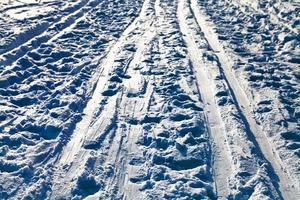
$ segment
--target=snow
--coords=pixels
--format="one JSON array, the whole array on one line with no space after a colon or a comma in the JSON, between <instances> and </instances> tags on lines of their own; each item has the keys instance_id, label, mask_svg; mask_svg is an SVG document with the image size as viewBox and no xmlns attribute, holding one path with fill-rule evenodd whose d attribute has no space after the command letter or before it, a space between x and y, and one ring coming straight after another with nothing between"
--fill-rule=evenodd
<instances>
[{"instance_id":1,"label":"snow","mask_svg":"<svg viewBox=\"0 0 300 200\"><path fill-rule=\"evenodd\" d=\"M64 1L50 0L7 0L0 2L0 199L296 199L300 199L300 147L299 143L300 123L299 39L300 1L246 0L219 1L187 0L68 0Z\"/></svg>"}]
</instances>

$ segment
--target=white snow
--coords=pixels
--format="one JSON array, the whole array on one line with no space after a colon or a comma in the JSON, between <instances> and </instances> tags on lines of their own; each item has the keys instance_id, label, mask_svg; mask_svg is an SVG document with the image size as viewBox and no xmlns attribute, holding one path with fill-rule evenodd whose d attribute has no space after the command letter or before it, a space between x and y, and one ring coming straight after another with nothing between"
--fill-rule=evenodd
<instances>
[{"instance_id":1,"label":"white snow","mask_svg":"<svg viewBox=\"0 0 300 200\"><path fill-rule=\"evenodd\" d=\"M300 199L300 50L300 1L247 0L138 0L134 1L128 0L0 0L0 199L209 199Z\"/></svg>"}]
</instances>

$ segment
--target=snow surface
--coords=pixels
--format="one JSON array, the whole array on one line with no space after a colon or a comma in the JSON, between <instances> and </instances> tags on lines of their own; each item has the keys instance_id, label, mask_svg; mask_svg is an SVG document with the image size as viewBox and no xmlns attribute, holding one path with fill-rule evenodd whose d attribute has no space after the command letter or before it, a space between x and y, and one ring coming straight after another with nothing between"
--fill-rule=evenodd
<instances>
[{"instance_id":1,"label":"snow surface","mask_svg":"<svg viewBox=\"0 0 300 200\"><path fill-rule=\"evenodd\" d=\"M0 0L0 199L187 199L300 199L300 2L296 0L284 1L276 0L66 0Z\"/></svg>"}]
</instances>

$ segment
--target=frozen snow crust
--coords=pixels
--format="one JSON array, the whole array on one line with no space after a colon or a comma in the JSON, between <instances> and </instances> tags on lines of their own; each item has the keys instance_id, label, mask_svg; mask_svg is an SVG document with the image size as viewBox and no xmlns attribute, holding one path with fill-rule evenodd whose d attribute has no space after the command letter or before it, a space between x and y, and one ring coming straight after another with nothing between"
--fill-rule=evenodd
<instances>
[{"instance_id":1,"label":"frozen snow crust","mask_svg":"<svg viewBox=\"0 0 300 200\"><path fill-rule=\"evenodd\" d=\"M300 94L300 36L300 2L295 1L197 0L69 0L15 1L0 1L0 199L232 199L300 199Z\"/></svg>"}]
</instances>

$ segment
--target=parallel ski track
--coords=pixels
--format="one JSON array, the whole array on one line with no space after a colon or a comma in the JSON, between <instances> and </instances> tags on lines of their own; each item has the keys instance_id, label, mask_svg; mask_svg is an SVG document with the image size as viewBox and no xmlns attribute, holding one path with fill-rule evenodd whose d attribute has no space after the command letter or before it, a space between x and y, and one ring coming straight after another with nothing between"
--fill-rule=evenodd
<instances>
[{"instance_id":1,"label":"parallel ski track","mask_svg":"<svg viewBox=\"0 0 300 200\"><path fill-rule=\"evenodd\" d=\"M225 141L225 128L218 110L218 106L216 105L214 95L214 91L212 87L213 84L204 66L205 66L200 56L202 53L198 47L196 43L195 37L191 32L186 21L186 17L183 11L185 6L185 0L180 0L178 6L178 16L181 32L182 32L187 45L188 52L191 59L194 71L197 79L198 85L204 105L204 109L206 114L207 125L207 129L209 133L211 138L213 157L213 170L215 182L215 188L218 199L226 199L229 193L228 184L228 179L231 173L231 161L228 148Z\"/></svg>"},{"instance_id":2,"label":"parallel ski track","mask_svg":"<svg viewBox=\"0 0 300 200\"><path fill-rule=\"evenodd\" d=\"M125 131L122 131L122 128L118 128L116 135L124 135L124 138L122 138L123 143L118 144L121 152L117 155L115 164L116 168L117 176L112 179L110 184L108 184L108 193L112 193L113 189L112 186L117 185L119 189L118 193L123 195L123 199L129 199L133 198L136 194L132 194L131 189L135 189L134 187L130 187L128 177L133 177L131 168L128 163L130 154L138 152L135 141L138 137L139 132L142 128L140 126L136 127L131 125L127 123L127 117L131 115L133 117L140 119L142 114L145 114L148 103L151 99L149 97L151 93L150 87L148 92L143 97L127 97L125 92L120 103L120 109L118 112L118 124L125 124L129 128ZM142 57L149 44L152 40L156 33L151 27L154 25L150 25L150 28L147 27L148 30L146 30L136 43L137 45L137 50L133 57L133 58L129 65L127 70L129 75L133 77L128 81L133 81L134 86L132 86L129 82L127 87L140 87L144 87L138 83L134 83L134 76L137 71L131 70L137 65L142 62ZM137 188L135 192L138 192Z\"/></svg>"},{"instance_id":3,"label":"parallel ski track","mask_svg":"<svg viewBox=\"0 0 300 200\"><path fill-rule=\"evenodd\" d=\"M230 193L228 183L229 177L232 173L230 151L226 139L225 128L214 96L213 81L201 57L202 51L198 48L196 36L187 22L187 17L183 11L186 6L190 6L193 17L201 29L207 42L218 58L221 70L233 96L237 108L241 113L242 119L248 129L247 132L257 145L262 154L263 159L267 160L271 169L279 178L279 189L284 199L300 199L299 191L297 191L298 186L294 184L293 179L285 170L284 166L271 143L254 118L252 100L246 94L231 69L233 61L228 58L224 48L220 43L215 32L207 23L208 18L202 12L196 0L179 0L177 11L177 15L179 22L179 27L184 39L197 81L199 95L203 102L206 115L207 129L211 138L213 157L213 170L215 182L215 188L218 199L226 199ZM109 80L116 58L126 44L134 44L138 47L129 62L127 70L141 62L143 53L156 34L153 24L155 17L163 17L164 10L160 7L160 0L145 0L140 14L127 28L118 40L111 48L105 57L98 57L90 62L100 66L98 71L94 74L92 79L96 85L93 95L83 112L85 117L76 125L74 133L60 155L56 157L53 175L53 190L49 198L56 199L61 197L73 188L66 188L81 174L90 155L90 150L83 148L85 140L97 138L103 131L107 125L117 119L119 124L126 123L127 114L135 116L145 111L146 106L136 104L146 104L149 100L149 88L144 97L128 98L123 91L119 91L115 96L107 97L102 95ZM128 166L129 153L136 152L132 138L137 136L140 127L128 125L129 129L123 131L121 126L116 129L118 133L109 150L110 159L114 161L116 174L109 180L105 190L107 194L115 192L113 187L117 184L120 188L120 193L124 199L134 198L134 186L130 186L128 179L134 171L133 167ZM19 52L23 44L39 41L39 45L46 42L55 40L68 29L72 29L94 6L85 7L91 1L83 0L84 4L73 13L62 17L60 21L50 25L44 30L25 41L20 41L10 48L0 52L0 57L12 51L19 51L12 59L0 60L0 65L10 65L29 51L34 50L37 46L30 46L24 51ZM53 27L61 23L63 28L49 33L47 29ZM153 14L146 12L150 4L154 5ZM102 1L94 0L93 4L97 5ZM102 194L95 193L94 198ZM137 29L137 34L133 33Z\"/></svg>"},{"instance_id":4,"label":"parallel ski track","mask_svg":"<svg viewBox=\"0 0 300 200\"><path fill-rule=\"evenodd\" d=\"M78 123L71 139L66 146L55 164L55 169L53 178L53 190L50 199L54 199L59 196L61 196L63 188L60 188L61 183L59 182L66 177L60 176L60 170L64 170L64 167L69 166L69 168L76 169L76 171L68 173L68 177L67 180L70 181L77 176L78 176L83 169L89 155L89 151L83 148L83 144L86 139L93 139L99 133L99 129L102 125L104 115L109 119L112 113L111 110L117 108L122 98L123 92L120 92L116 95L110 98L108 102L102 109L100 118L94 121L95 112L95 108L99 108L106 97L101 95L105 88L105 85L108 81L110 72L112 72L112 67L115 59L125 45L131 33L139 27L147 27L147 25L144 26L145 18L147 15L146 10L151 0L146 0L143 5L140 15L130 24L116 43L112 47L107 55L100 63L101 69L99 70L100 74L96 73L99 78L92 97L83 112L85 114L82 120ZM140 38L140 35L135 35L136 38ZM151 24L151 19L146 22Z\"/></svg>"},{"instance_id":5,"label":"parallel ski track","mask_svg":"<svg viewBox=\"0 0 300 200\"><path fill-rule=\"evenodd\" d=\"M23 39L25 37L21 37L22 39L17 39L12 41L8 48L4 49L0 51L0 56L6 53L14 50L31 40L45 33L51 26L55 26L57 24L61 23L66 19L71 16L79 10L83 8L84 6L88 4L89 0L82 0L81 2L76 5L73 6L74 8L71 13L67 14L68 15L63 15L55 20L54 22L50 23L49 23L38 30L33 29L30 34L27 34L25 39ZM31 4L28 4L16 6L11 9L29 6L34 6L39 5L41 4L35 3ZM21 34L16 37L18 37L22 36L23 33L19 33ZM7 8L4 12L12 8ZM62 10L61 10L62 13L66 11ZM68 7L65 9L69 9Z\"/></svg>"},{"instance_id":6,"label":"parallel ski track","mask_svg":"<svg viewBox=\"0 0 300 200\"><path fill-rule=\"evenodd\" d=\"M16 44L5 50L0 54L0 65L2 65L0 69L4 66L10 65L11 64L23 56L28 52L38 48L42 44L46 43L56 38L60 35L64 33L65 30L75 25L79 21L84 18L86 14L101 2L99 0L95 0L91 2L88 0L84 0L85 3L73 12L69 14L64 16L57 22L49 25L51 26L46 26L45 30L36 32L39 34L32 34L33 37L23 41L16 41ZM93 4L93 6L86 6L89 4ZM26 48L22 48L25 44ZM57 29L54 27L60 27ZM7 54L9 56L6 58Z\"/></svg>"},{"instance_id":7,"label":"parallel ski track","mask_svg":"<svg viewBox=\"0 0 300 200\"><path fill-rule=\"evenodd\" d=\"M146 112L145 110L150 100L149 96L150 96L151 91L148 87L147 93L142 97L127 97L126 88L129 89L132 87L144 87L139 83L135 83L135 79L134 77L139 75L137 71L132 69L140 64L142 61L143 56L149 45L156 33L153 29L154 25L153 22L153 18L151 14L146 15L146 8L141 14L141 21L143 21L147 24L139 24L137 28L138 32L141 32L141 35L133 35L127 38L127 44L135 44L136 48L137 48L129 63L125 70L132 78L124 81L124 86L125 90L120 98L120 106L117 112L118 125L113 142L111 145L107 158L109 158L108 163L112 163L114 167L114 176L108 180L105 189L89 197L93 198L105 195L110 195L114 194L123 199L130 199L142 196L141 195L135 185L129 183L129 177L132 177L135 170L133 166L129 165L129 157L133 154L139 154L138 149L135 142L141 129L140 125L133 126L127 123L128 117L141 118L141 115ZM153 1L145 2L145 8L153 6ZM157 13L156 8L154 13Z\"/></svg>"},{"instance_id":8,"label":"parallel ski track","mask_svg":"<svg viewBox=\"0 0 300 200\"><path fill-rule=\"evenodd\" d=\"M253 133L253 136L265 158L272 166L271 166L276 174L279 178L279 188L282 194L285 199L300 199L299 193L296 188L299 186L293 185L293 179L285 172L284 167L279 157L275 152L273 146L269 142L269 140L261 128L256 122L253 116L253 109L249 99L231 70L232 62L227 56L224 49L217 39L217 36L211 27L207 26L206 22L207 18L200 10L198 5L197 0L191 0L191 7L194 13L196 19L208 43L215 53L219 60L221 69L226 77L225 78L227 81L228 85L231 89L233 95L236 100L236 107L243 113L241 113L244 117L244 123L249 126L249 134Z\"/></svg>"},{"instance_id":9,"label":"parallel ski track","mask_svg":"<svg viewBox=\"0 0 300 200\"><path fill-rule=\"evenodd\" d=\"M147 111L148 106L151 99L152 90L149 82L147 92L143 96L139 97L126 97L126 90L124 95L123 95L121 103L120 110L118 114L118 123L126 124L127 130L122 132L121 128L118 130L116 135L124 135L123 142L119 144L120 152L116 158L116 176L108 186L108 194L113 192L112 186L117 185L118 187L118 192L123 199L131 199L139 197L140 199L141 194L134 184L130 184L129 178L134 176L135 167L130 165L129 166L130 156L139 154L139 150L137 146L136 141L142 129L141 125L135 125L135 126L128 124L127 119L130 115L133 119L134 118L140 119ZM124 81L124 87L128 89L132 87L136 88L140 88L145 87L139 83L135 83L136 76L142 76L139 72L132 69L137 66L142 62L144 54L148 49L156 34L155 27L153 20L157 18L159 14L163 11L159 5L161 0L155 0L154 7L154 11L152 19L148 18L147 26L141 27L141 31L143 34L139 37L133 39L134 44L136 45L137 49L126 71L132 78ZM147 77L150 79L152 77Z\"/></svg>"}]
</instances>

